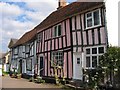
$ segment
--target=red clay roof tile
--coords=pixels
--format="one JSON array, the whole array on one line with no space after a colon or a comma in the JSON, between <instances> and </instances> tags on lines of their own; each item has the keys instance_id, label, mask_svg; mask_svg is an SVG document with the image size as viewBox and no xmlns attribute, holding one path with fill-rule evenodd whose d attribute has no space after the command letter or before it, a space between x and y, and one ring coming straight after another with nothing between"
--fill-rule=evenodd
<instances>
[{"instance_id":1,"label":"red clay roof tile","mask_svg":"<svg viewBox=\"0 0 120 90\"><path fill-rule=\"evenodd\" d=\"M103 5L103 2L74 2L64 7L53 12L42 22L37 26L34 28L36 28L38 32L42 30L47 29L48 27L52 27L51 26L56 24L70 17L79 13L81 13L86 10L91 9L89 8L100 6L98 5Z\"/></svg>"},{"instance_id":2,"label":"red clay roof tile","mask_svg":"<svg viewBox=\"0 0 120 90\"><path fill-rule=\"evenodd\" d=\"M98 5L103 5L103 2L74 2L64 7L53 12L45 19L38 25L32 30L26 33L18 40L14 46L20 45L25 43L29 41L34 37L35 37L36 33L40 31L49 28L47 27L51 27L51 26L56 24L68 18L69 18L74 15L81 13L86 10L91 9L89 8L100 6Z\"/></svg>"}]
</instances>

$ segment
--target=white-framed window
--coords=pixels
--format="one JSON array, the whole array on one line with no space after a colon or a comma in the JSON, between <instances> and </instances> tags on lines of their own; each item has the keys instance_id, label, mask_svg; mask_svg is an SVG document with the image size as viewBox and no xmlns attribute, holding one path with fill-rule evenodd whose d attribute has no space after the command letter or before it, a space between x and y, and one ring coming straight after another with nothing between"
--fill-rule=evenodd
<instances>
[{"instance_id":1,"label":"white-framed window","mask_svg":"<svg viewBox=\"0 0 120 90\"><path fill-rule=\"evenodd\" d=\"M54 32L53 37L58 37L62 35L61 24L57 25L54 27L54 31L53 34Z\"/></svg>"},{"instance_id":2,"label":"white-framed window","mask_svg":"<svg viewBox=\"0 0 120 90\"><path fill-rule=\"evenodd\" d=\"M90 47L86 48L86 68L91 69L92 69L96 68L99 64L99 57L105 53L105 47L103 46L99 46L101 47Z\"/></svg>"},{"instance_id":3,"label":"white-framed window","mask_svg":"<svg viewBox=\"0 0 120 90\"><path fill-rule=\"evenodd\" d=\"M52 60L51 66L55 65L58 66L63 66L63 62L64 58L63 60L64 56L63 58L63 52L61 51L57 51L59 52L52 52L51 60Z\"/></svg>"},{"instance_id":4,"label":"white-framed window","mask_svg":"<svg viewBox=\"0 0 120 90\"><path fill-rule=\"evenodd\" d=\"M86 29L99 26L101 25L101 18L100 9L99 9L86 13L85 17L86 23Z\"/></svg>"},{"instance_id":5,"label":"white-framed window","mask_svg":"<svg viewBox=\"0 0 120 90\"><path fill-rule=\"evenodd\" d=\"M18 52L18 48L17 46L14 50L14 54L17 54Z\"/></svg>"}]
</instances>

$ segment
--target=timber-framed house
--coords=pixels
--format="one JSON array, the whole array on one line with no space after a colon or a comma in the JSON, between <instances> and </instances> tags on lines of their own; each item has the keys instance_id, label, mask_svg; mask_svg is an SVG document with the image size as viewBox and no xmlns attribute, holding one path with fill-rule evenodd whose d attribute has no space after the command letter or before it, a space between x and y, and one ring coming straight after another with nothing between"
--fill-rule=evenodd
<instances>
[{"instance_id":1,"label":"timber-framed house","mask_svg":"<svg viewBox=\"0 0 120 90\"><path fill-rule=\"evenodd\" d=\"M42 22L37 26L35 28L37 31L37 47L36 51L37 55L38 73L38 75L39 75L43 77L54 77L55 72L51 62L51 60L55 60L56 63L63 68L63 73L60 68L57 70L57 74L59 77L63 77L63 76L68 79L78 79L82 80L83 78L83 74L82 70L85 69L95 69L99 64L99 57L103 54L105 53L108 43L107 39L107 35L105 13L105 6L104 2L74 2L70 4L66 5L65 0L62 0L65 2L59 2L59 6L57 10L53 12Z\"/></svg>"}]
</instances>

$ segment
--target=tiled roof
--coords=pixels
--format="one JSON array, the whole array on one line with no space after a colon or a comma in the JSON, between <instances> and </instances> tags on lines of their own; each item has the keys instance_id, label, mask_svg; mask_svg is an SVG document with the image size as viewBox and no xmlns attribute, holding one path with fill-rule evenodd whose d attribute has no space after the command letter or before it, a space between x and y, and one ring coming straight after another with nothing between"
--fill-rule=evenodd
<instances>
[{"instance_id":1,"label":"tiled roof","mask_svg":"<svg viewBox=\"0 0 120 90\"><path fill-rule=\"evenodd\" d=\"M17 39L11 38L11 39L8 46L10 48L19 40Z\"/></svg>"},{"instance_id":2,"label":"tiled roof","mask_svg":"<svg viewBox=\"0 0 120 90\"><path fill-rule=\"evenodd\" d=\"M17 39L12 38L13 43L15 43L19 40Z\"/></svg>"},{"instance_id":3,"label":"tiled roof","mask_svg":"<svg viewBox=\"0 0 120 90\"><path fill-rule=\"evenodd\" d=\"M96 7L100 5L103 5L103 2L74 2L62 8L57 10L52 13L42 22L37 26L35 27L38 31L38 32L52 26L53 25L54 25L70 17L83 12L84 11L85 11L93 7Z\"/></svg>"},{"instance_id":4,"label":"tiled roof","mask_svg":"<svg viewBox=\"0 0 120 90\"><path fill-rule=\"evenodd\" d=\"M0 59L2 59L5 55L5 53L0 52Z\"/></svg>"},{"instance_id":5,"label":"tiled roof","mask_svg":"<svg viewBox=\"0 0 120 90\"><path fill-rule=\"evenodd\" d=\"M15 43L13 47L24 44L34 38L36 34L36 29L34 29L32 30L27 32Z\"/></svg>"},{"instance_id":6,"label":"tiled roof","mask_svg":"<svg viewBox=\"0 0 120 90\"><path fill-rule=\"evenodd\" d=\"M51 26L56 24L62 21L75 15L84 12L82 11L87 11L89 9L93 7L97 7L104 4L102 3L104 2L74 2L64 7L53 12L45 19L38 25L32 30L26 33L18 40L14 46L20 45L25 43L31 40L36 34L36 32L38 32L42 30L49 28L47 27L51 27Z\"/></svg>"}]
</instances>

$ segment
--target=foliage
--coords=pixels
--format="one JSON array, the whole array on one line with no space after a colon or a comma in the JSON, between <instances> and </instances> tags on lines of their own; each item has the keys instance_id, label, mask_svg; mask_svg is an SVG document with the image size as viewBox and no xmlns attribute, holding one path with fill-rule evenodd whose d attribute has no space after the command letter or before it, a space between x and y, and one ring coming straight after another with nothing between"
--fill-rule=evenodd
<instances>
[{"instance_id":1,"label":"foliage","mask_svg":"<svg viewBox=\"0 0 120 90\"><path fill-rule=\"evenodd\" d=\"M42 79L42 77L38 76L37 77L35 80L35 83L45 83L45 80Z\"/></svg>"},{"instance_id":2,"label":"foliage","mask_svg":"<svg viewBox=\"0 0 120 90\"><path fill-rule=\"evenodd\" d=\"M104 80L104 78L107 78L110 82L110 84L114 84L116 76L118 76L118 78L116 80L118 81L120 79L118 79L120 75L120 48L118 47L114 47L110 46L109 49L108 47L106 53L102 55L99 59L99 65L94 69L90 69L82 71L84 72L84 76L87 77L88 81L88 86L91 88L96 88L101 84L105 83ZM120 84L120 81L119 82Z\"/></svg>"},{"instance_id":3,"label":"foliage","mask_svg":"<svg viewBox=\"0 0 120 90\"><path fill-rule=\"evenodd\" d=\"M104 76L108 78L108 79L111 83L112 84L116 83L115 82L116 75L117 76L119 76L120 75L119 70L120 72L120 47L114 47L110 46L107 50L105 54L102 56L101 55L100 62L100 67L102 68L102 72L104 72Z\"/></svg>"},{"instance_id":4,"label":"foliage","mask_svg":"<svg viewBox=\"0 0 120 90\"><path fill-rule=\"evenodd\" d=\"M9 73L10 72L5 72L3 68L2 71L2 75L5 76L3 75L8 75Z\"/></svg>"},{"instance_id":5,"label":"foliage","mask_svg":"<svg viewBox=\"0 0 120 90\"><path fill-rule=\"evenodd\" d=\"M17 74L21 74L20 69L20 63L17 70Z\"/></svg>"},{"instance_id":6,"label":"foliage","mask_svg":"<svg viewBox=\"0 0 120 90\"><path fill-rule=\"evenodd\" d=\"M29 80L29 82L34 82L34 77L30 77Z\"/></svg>"},{"instance_id":7,"label":"foliage","mask_svg":"<svg viewBox=\"0 0 120 90\"><path fill-rule=\"evenodd\" d=\"M55 78L56 84L59 85L62 83L63 84L67 83L66 82L64 75L63 67L58 65L57 64L55 60L50 60L51 63L54 69L55 75L54 74ZM61 78L63 78L61 83L60 80L58 76L57 71L58 69L62 69L61 70L63 74L63 77Z\"/></svg>"}]
</instances>

